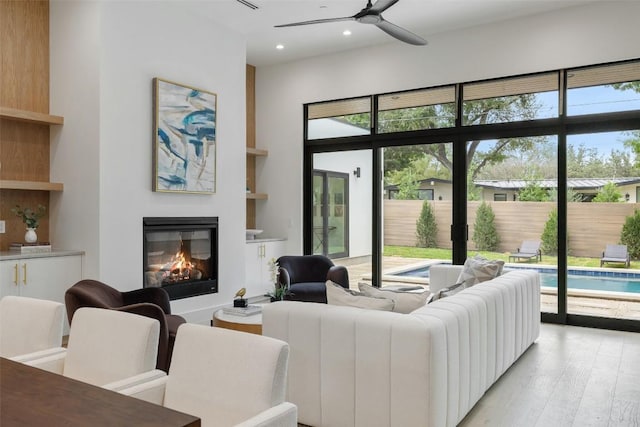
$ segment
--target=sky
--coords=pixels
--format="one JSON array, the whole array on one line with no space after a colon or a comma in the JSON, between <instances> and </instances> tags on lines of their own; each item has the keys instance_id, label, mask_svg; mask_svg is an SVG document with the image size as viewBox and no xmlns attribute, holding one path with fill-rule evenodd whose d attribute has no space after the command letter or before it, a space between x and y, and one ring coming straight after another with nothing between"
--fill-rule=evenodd
<instances>
[{"instance_id":1,"label":"sky","mask_svg":"<svg viewBox=\"0 0 640 427\"><path fill-rule=\"evenodd\" d=\"M568 105L567 110L568 117L589 114L627 111L634 110L640 110L640 94L631 90L621 91L605 85L600 86L569 89L567 96ZM624 140L629 138L628 132L606 132L602 133L596 133L573 135L568 135L567 142L575 147L582 145L588 148L595 148L600 156L608 156L612 149L621 150L629 150L622 145ZM536 99L542 106L535 118L547 118L558 117L558 91L536 94ZM493 140L484 143L494 143L497 141ZM553 141L558 141L554 137Z\"/></svg>"},{"instance_id":2,"label":"sky","mask_svg":"<svg viewBox=\"0 0 640 427\"><path fill-rule=\"evenodd\" d=\"M630 90L617 90L609 86L597 86L581 88L569 89L567 96L567 116L574 116L586 114L628 111L640 109L640 94ZM604 133L598 133L575 135L569 135L567 142L575 146L583 144L587 147L596 148L601 155L608 155L612 149L620 150L624 148L622 141L628 138L628 134L624 132L608 132Z\"/></svg>"}]
</instances>

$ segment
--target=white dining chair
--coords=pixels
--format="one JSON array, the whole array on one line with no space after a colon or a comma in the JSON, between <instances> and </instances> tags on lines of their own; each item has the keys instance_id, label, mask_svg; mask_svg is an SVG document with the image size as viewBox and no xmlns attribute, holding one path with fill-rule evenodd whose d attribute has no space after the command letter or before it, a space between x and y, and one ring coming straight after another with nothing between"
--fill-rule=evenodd
<instances>
[{"instance_id":1,"label":"white dining chair","mask_svg":"<svg viewBox=\"0 0 640 427\"><path fill-rule=\"evenodd\" d=\"M63 352L62 343L64 315L64 304L52 301L18 296L5 296L0 301L0 356L22 362L29 360Z\"/></svg>"},{"instance_id":2,"label":"white dining chair","mask_svg":"<svg viewBox=\"0 0 640 427\"><path fill-rule=\"evenodd\" d=\"M136 397L176 410L200 417L204 426L226 427L230 426L255 427L297 427L297 406L285 401L286 380L289 351L288 344L279 340L254 334L188 323L180 326L178 330L173 357L168 376L120 391L121 393Z\"/></svg>"},{"instance_id":3,"label":"white dining chair","mask_svg":"<svg viewBox=\"0 0 640 427\"><path fill-rule=\"evenodd\" d=\"M81 381L113 390L129 387L143 381L166 376L165 372L155 369L158 347L159 321L143 316L114 310L84 307L76 311L71 324L67 352L26 362L26 364L60 374Z\"/></svg>"}]
</instances>

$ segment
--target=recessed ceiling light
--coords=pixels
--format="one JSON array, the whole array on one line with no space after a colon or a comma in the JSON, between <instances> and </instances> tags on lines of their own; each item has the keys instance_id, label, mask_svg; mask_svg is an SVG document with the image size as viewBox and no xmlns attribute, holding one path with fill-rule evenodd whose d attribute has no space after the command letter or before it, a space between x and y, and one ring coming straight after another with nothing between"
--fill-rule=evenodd
<instances>
[{"instance_id":1,"label":"recessed ceiling light","mask_svg":"<svg viewBox=\"0 0 640 427\"><path fill-rule=\"evenodd\" d=\"M344 36L350 36L352 34L350 30L346 29L348 30L344 30L343 33Z\"/></svg>"},{"instance_id":2,"label":"recessed ceiling light","mask_svg":"<svg viewBox=\"0 0 640 427\"><path fill-rule=\"evenodd\" d=\"M284 49L284 45L280 44L278 44L277 46L276 44L276 49L280 50Z\"/></svg>"}]
</instances>

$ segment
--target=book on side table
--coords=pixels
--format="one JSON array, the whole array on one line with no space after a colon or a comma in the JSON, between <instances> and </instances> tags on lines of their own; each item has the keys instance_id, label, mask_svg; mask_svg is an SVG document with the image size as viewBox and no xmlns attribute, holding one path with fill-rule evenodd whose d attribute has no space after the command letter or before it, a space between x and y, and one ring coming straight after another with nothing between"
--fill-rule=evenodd
<instances>
[{"instance_id":1,"label":"book on side table","mask_svg":"<svg viewBox=\"0 0 640 427\"><path fill-rule=\"evenodd\" d=\"M241 316L248 316L261 313L263 308L259 305L251 305L251 304L246 307L223 307L222 309L223 313L232 315Z\"/></svg>"},{"instance_id":2,"label":"book on side table","mask_svg":"<svg viewBox=\"0 0 640 427\"><path fill-rule=\"evenodd\" d=\"M10 246L10 251L21 253L36 253L51 252L51 244L48 242L24 243L17 242L13 242Z\"/></svg>"}]
</instances>

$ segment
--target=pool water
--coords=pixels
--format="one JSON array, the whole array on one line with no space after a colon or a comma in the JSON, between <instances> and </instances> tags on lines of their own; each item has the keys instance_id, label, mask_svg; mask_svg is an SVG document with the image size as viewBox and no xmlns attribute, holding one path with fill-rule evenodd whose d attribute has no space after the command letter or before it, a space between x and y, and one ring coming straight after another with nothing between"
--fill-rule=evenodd
<instances>
[{"instance_id":1,"label":"pool water","mask_svg":"<svg viewBox=\"0 0 640 427\"><path fill-rule=\"evenodd\" d=\"M567 287L571 289L596 290L615 292L619 292L640 293L640 280L633 280L616 278L583 276L575 275L568 275ZM541 282L541 286L552 287L557 288L557 275L545 273L540 273Z\"/></svg>"},{"instance_id":2,"label":"pool water","mask_svg":"<svg viewBox=\"0 0 640 427\"><path fill-rule=\"evenodd\" d=\"M609 277L611 272L600 272L596 271L580 272L584 274L572 274L569 272L567 285L569 289L597 290L613 292L617 292L640 293L640 277L636 274L614 273L617 275L627 275L631 277ZM428 278L429 276L429 266L426 266L407 271L393 274L398 276ZM545 272L540 272L541 286L548 287L557 288L557 274ZM549 271L548 268L543 270Z\"/></svg>"}]
</instances>

